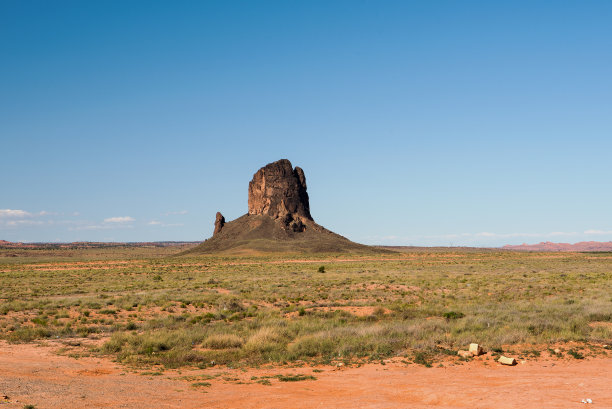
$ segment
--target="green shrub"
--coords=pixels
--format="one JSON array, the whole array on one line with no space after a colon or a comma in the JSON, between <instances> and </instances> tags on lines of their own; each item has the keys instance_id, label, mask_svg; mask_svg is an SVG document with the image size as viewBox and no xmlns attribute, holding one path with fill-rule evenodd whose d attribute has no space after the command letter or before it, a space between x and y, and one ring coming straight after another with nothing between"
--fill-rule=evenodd
<instances>
[{"instance_id":1,"label":"green shrub","mask_svg":"<svg viewBox=\"0 0 612 409\"><path fill-rule=\"evenodd\" d=\"M443 317L448 320L454 320L462 318L465 316L462 312L450 311L443 314Z\"/></svg>"},{"instance_id":2,"label":"green shrub","mask_svg":"<svg viewBox=\"0 0 612 409\"><path fill-rule=\"evenodd\" d=\"M585 357L580 352L573 349L570 349L567 353L576 359L584 359Z\"/></svg>"},{"instance_id":3,"label":"green shrub","mask_svg":"<svg viewBox=\"0 0 612 409\"><path fill-rule=\"evenodd\" d=\"M308 380L316 380L316 377L315 377L311 375L293 374L295 375L277 375L275 376L279 381L284 382L292 382Z\"/></svg>"},{"instance_id":4,"label":"green shrub","mask_svg":"<svg viewBox=\"0 0 612 409\"><path fill-rule=\"evenodd\" d=\"M414 358L414 363L422 365L426 367L431 368L432 366L431 362L427 354L419 351L415 353Z\"/></svg>"}]
</instances>

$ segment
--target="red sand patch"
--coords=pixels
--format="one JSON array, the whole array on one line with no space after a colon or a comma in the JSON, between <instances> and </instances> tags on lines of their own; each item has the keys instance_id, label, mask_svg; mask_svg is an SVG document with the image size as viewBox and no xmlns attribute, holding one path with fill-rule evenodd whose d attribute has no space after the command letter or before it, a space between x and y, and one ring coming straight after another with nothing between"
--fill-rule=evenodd
<instances>
[{"instance_id":1,"label":"red sand patch","mask_svg":"<svg viewBox=\"0 0 612 409\"><path fill-rule=\"evenodd\" d=\"M95 369L93 370L86 369L82 370L79 370L75 372L79 375L88 376L96 376L107 375L112 373L112 371L107 369Z\"/></svg>"},{"instance_id":2,"label":"red sand patch","mask_svg":"<svg viewBox=\"0 0 612 409\"><path fill-rule=\"evenodd\" d=\"M314 372L310 367L251 369L247 371L218 368L165 373L159 376L142 376L108 360L90 357L75 359L54 354L54 348L27 344L10 345L0 341L0 395L8 394L10 403L2 402L3 407L17 409L29 403L39 408L127 407L132 408L321 408L498 408L582 408L581 398L592 398L594 407L612 408L612 393L609 386L609 376L612 372L612 361L609 357L580 360L543 360L506 368L489 360L486 366L481 360L460 365L430 368L393 361L386 365L374 364L351 368L322 367L323 372ZM279 374L298 374L313 375L318 379L296 382L280 382L272 376ZM271 385L262 385L251 380L251 376L270 376ZM191 385L199 379L205 379L212 385L195 388Z\"/></svg>"},{"instance_id":3,"label":"red sand patch","mask_svg":"<svg viewBox=\"0 0 612 409\"><path fill-rule=\"evenodd\" d=\"M214 288L213 290L220 294L231 294L232 292L231 290L223 288Z\"/></svg>"},{"instance_id":4,"label":"red sand patch","mask_svg":"<svg viewBox=\"0 0 612 409\"><path fill-rule=\"evenodd\" d=\"M592 328L603 327L612 328L612 322L598 321L594 322L589 323L589 326L594 327Z\"/></svg>"},{"instance_id":5,"label":"red sand patch","mask_svg":"<svg viewBox=\"0 0 612 409\"><path fill-rule=\"evenodd\" d=\"M368 316L372 315L377 309L382 307L367 306L335 306L333 307L316 307L316 311L345 311L357 316L361 317ZM290 313L285 314L286 317L294 317L299 315L298 310ZM392 312L388 309L382 308L382 311L386 314Z\"/></svg>"},{"instance_id":6,"label":"red sand patch","mask_svg":"<svg viewBox=\"0 0 612 409\"><path fill-rule=\"evenodd\" d=\"M382 290L403 291L407 291L416 292L421 291L421 288L417 286L408 286L401 284L370 284L365 287L366 290ZM357 284L351 287L354 289L361 288Z\"/></svg>"}]
</instances>

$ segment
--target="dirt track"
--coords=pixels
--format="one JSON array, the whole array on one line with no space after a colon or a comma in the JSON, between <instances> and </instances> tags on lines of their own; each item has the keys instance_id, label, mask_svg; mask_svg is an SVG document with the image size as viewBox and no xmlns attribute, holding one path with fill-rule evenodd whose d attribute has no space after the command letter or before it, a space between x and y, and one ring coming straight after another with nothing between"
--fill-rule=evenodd
<instances>
[{"instance_id":1,"label":"dirt track","mask_svg":"<svg viewBox=\"0 0 612 409\"><path fill-rule=\"evenodd\" d=\"M119 365L104 359L90 358L75 359L56 355L53 348L29 344L11 345L0 342L0 399L4 393L10 397L9 402L2 402L0 407L21 408L26 404L33 404L38 408L360 408L573 408L586 407L579 401L587 397L594 400L593 408L612 408L612 359L602 358L585 360L529 362L512 368L478 362L442 368L426 368L414 365L406 366L402 364L374 365L336 370L326 367L323 373L315 373L317 380L284 383L273 380L271 385L228 383L214 378L210 387L196 389L191 386L192 382L178 379L178 374L165 374L161 376L145 376L129 372ZM311 368L280 369L233 371L232 375L248 380L252 375L259 376L276 373L302 373L313 374ZM190 371L183 371L182 376L188 375Z\"/></svg>"}]
</instances>

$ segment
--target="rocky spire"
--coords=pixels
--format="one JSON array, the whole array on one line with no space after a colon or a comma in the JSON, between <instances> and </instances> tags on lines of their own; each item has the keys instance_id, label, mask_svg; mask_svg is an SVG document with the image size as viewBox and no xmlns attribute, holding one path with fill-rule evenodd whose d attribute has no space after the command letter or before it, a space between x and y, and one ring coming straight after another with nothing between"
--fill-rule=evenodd
<instances>
[{"instance_id":1,"label":"rocky spire","mask_svg":"<svg viewBox=\"0 0 612 409\"><path fill-rule=\"evenodd\" d=\"M215 226L213 234L214 235L218 234L222 229L225 223L225 219L223 215L219 212L216 213Z\"/></svg>"},{"instance_id":2,"label":"rocky spire","mask_svg":"<svg viewBox=\"0 0 612 409\"><path fill-rule=\"evenodd\" d=\"M258 170L249 184L248 207L248 215L267 215L275 219L279 219L289 228L295 231L304 231L305 227L304 222L313 220L310 213L305 175L302 169L298 167L294 169L290 161L286 159L281 160L271 163Z\"/></svg>"}]
</instances>

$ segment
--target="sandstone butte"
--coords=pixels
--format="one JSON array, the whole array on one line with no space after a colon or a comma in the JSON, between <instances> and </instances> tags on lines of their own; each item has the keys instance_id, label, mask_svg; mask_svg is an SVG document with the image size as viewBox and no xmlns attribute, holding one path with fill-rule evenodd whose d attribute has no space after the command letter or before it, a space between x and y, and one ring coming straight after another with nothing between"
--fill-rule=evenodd
<instances>
[{"instance_id":1,"label":"sandstone butte","mask_svg":"<svg viewBox=\"0 0 612 409\"><path fill-rule=\"evenodd\" d=\"M305 174L301 168L292 166L290 160L282 159L262 167L254 174L248 186L248 213L228 223L220 212L216 213L213 235L195 248L183 253L187 255L217 253L251 254L279 252L315 253L350 252L361 253L386 252L388 251L356 243L321 226L315 222L311 214Z\"/></svg>"}]
</instances>

